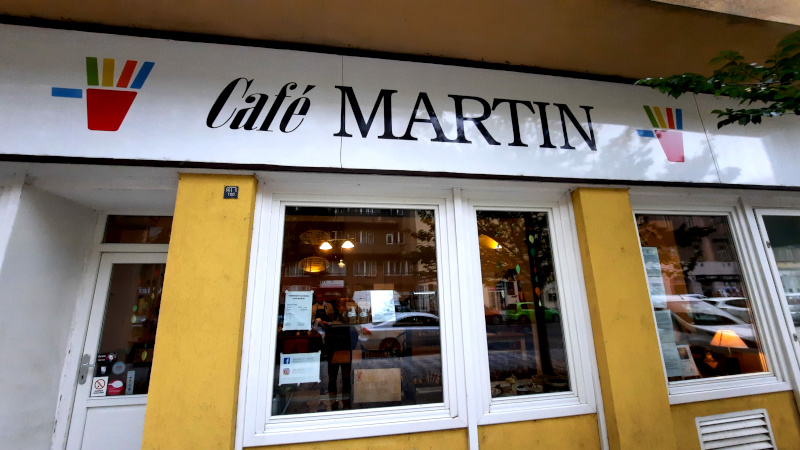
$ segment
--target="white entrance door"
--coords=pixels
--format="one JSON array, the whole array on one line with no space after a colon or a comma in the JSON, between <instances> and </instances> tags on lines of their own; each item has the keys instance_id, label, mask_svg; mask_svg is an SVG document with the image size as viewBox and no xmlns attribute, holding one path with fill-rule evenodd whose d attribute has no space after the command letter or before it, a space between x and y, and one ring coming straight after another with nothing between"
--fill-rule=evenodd
<instances>
[{"instance_id":1,"label":"white entrance door","mask_svg":"<svg viewBox=\"0 0 800 450\"><path fill-rule=\"evenodd\" d=\"M781 307L790 330L792 345L796 354L800 359L800 345L798 341L800 333L800 210L766 209L758 209L756 213L763 243L765 247L772 274L776 284L781 302Z\"/></svg>"},{"instance_id":2,"label":"white entrance door","mask_svg":"<svg viewBox=\"0 0 800 450\"><path fill-rule=\"evenodd\" d=\"M139 449L141 445L145 411L166 262L167 253L104 253L102 257L95 289L81 362L67 445L67 449Z\"/></svg>"}]
</instances>

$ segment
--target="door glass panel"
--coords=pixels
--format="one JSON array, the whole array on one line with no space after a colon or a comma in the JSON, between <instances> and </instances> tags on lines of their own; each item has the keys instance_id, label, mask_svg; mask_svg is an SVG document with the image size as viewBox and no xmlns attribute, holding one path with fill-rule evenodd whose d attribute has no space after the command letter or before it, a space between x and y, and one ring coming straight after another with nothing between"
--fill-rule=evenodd
<instances>
[{"instance_id":1,"label":"door glass panel","mask_svg":"<svg viewBox=\"0 0 800 450\"><path fill-rule=\"evenodd\" d=\"M784 291L793 323L798 333L800 333L800 217L794 216L762 216L781 281L781 285Z\"/></svg>"},{"instance_id":2,"label":"door glass panel","mask_svg":"<svg viewBox=\"0 0 800 450\"><path fill-rule=\"evenodd\" d=\"M165 269L165 264L113 264L107 301L99 344L94 377L108 377L107 383L106 396L146 394L148 390Z\"/></svg>"},{"instance_id":3,"label":"door glass panel","mask_svg":"<svg viewBox=\"0 0 800 450\"><path fill-rule=\"evenodd\" d=\"M570 390L555 270L553 262L547 213L490 211L477 211L477 220L490 377L492 397L505 397Z\"/></svg>"}]
</instances>

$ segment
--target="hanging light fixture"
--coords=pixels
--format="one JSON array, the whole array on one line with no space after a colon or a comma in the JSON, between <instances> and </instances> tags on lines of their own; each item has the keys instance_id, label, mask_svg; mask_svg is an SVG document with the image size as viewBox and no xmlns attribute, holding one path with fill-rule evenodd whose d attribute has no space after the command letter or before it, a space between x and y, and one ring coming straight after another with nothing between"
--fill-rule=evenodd
<instances>
[{"instance_id":1,"label":"hanging light fixture","mask_svg":"<svg viewBox=\"0 0 800 450\"><path fill-rule=\"evenodd\" d=\"M484 248L497 250L503 248L500 243L488 236L483 234L479 234L479 245Z\"/></svg>"},{"instance_id":2,"label":"hanging light fixture","mask_svg":"<svg viewBox=\"0 0 800 450\"><path fill-rule=\"evenodd\" d=\"M350 249L354 248L354 244L348 239L337 239L329 239L324 241L319 247L320 250L331 250L333 247L331 242L335 243L339 241L345 241L341 244L341 248L346 249Z\"/></svg>"},{"instance_id":3,"label":"hanging light fixture","mask_svg":"<svg viewBox=\"0 0 800 450\"><path fill-rule=\"evenodd\" d=\"M341 260L339 261L338 265L340 268L344 268L345 266L345 262L344 264L343 259L339 259Z\"/></svg>"},{"instance_id":4,"label":"hanging light fixture","mask_svg":"<svg viewBox=\"0 0 800 450\"><path fill-rule=\"evenodd\" d=\"M323 258L314 256L315 257L311 257L305 258L299 262L299 264L303 271L307 273L318 273L326 271L329 265L329 262Z\"/></svg>"}]
</instances>

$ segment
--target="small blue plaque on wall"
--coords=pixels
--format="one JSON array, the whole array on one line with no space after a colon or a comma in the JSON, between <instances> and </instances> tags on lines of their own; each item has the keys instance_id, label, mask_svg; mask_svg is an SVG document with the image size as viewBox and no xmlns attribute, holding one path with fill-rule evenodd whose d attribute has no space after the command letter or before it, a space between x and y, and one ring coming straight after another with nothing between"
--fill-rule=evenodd
<instances>
[{"instance_id":1,"label":"small blue plaque on wall","mask_svg":"<svg viewBox=\"0 0 800 450\"><path fill-rule=\"evenodd\" d=\"M237 199L238 197L238 186L225 186L224 195L224 199Z\"/></svg>"}]
</instances>

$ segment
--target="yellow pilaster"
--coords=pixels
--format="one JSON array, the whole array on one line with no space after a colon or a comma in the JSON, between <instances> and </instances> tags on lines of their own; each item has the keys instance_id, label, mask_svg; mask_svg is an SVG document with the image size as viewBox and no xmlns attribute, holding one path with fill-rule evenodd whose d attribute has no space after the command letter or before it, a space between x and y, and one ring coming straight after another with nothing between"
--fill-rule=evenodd
<instances>
[{"instance_id":1,"label":"yellow pilaster","mask_svg":"<svg viewBox=\"0 0 800 450\"><path fill-rule=\"evenodd\" d=\"M572 194L595 345L610 449L675 449L676 445L666 383L664 376L656 332L632 210L626 190L582 188Z\"/></svg>"},{"instance_id":2,"label":"yellow pilaster","mask_svg":"<svg viewBox=\"0 0 800 450\"><path fill-rule=\"evenodd\" d=\"M253 176L182 174L179 183L154 355L153 370L149 389L142 448L149 449L233 449L234 441L249 256L257 182ZM224 186L239 186L238 199L223 199Z\"/></svg>"}]
</instances>

